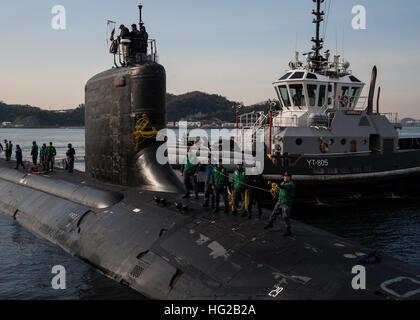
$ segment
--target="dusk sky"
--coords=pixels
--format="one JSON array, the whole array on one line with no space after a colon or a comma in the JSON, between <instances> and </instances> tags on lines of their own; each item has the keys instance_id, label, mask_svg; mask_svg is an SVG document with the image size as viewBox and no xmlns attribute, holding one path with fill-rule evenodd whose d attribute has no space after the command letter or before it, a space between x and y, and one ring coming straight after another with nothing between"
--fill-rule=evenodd
<instances>
[{"instance_id":1,"label":"dusk sky","mask_svg":"<svg viewBox=\"0 0 420 320\"><path fill-rule=\"evenodd\" d=\"M294 54L295 48L302 53L310 51L312 44L310 40L314 33L311 12L314 6L312 0L215 0L211 1L195 0L145 0L143 14L150 38L157 39L160 61L167 70L167 92L179 94L196 90L223 95L229 99L250 104L276 97L271 84L283 74ZM84 85L90 77L111 67L113 60L106 43L107 19L130 25L138 22L137 1L82 0L2 1L0 3L0 28L2 32L0 56L0 100L10 104L27 104L44 108L59 109L73 108L84 102ZM379 71L378 83L382 88L382 111L399 112L401 116L412 116L420 119L420 94L418 78L420 71L420 0L391 1L377 0L331 0L325 47L333 51L337 50L350 62L354 75L369 83L372 66L377 65ZM353 30L351 22L353 18L352 9L356 5L364 5L367 11L367 30ZM55 30L50 26L53 15L50 10L56 5L63 5L66 9L66 30Z\"/></svg>"}]
</instances>

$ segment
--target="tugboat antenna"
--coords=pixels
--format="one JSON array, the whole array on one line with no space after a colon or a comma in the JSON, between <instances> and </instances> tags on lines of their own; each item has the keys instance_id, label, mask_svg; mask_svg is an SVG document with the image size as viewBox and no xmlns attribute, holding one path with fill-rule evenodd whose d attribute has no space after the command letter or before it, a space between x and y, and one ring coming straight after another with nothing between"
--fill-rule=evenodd
<instances>
[{"instance_id":1,"label":"tugboat antenna","mask_svg":"<svg viewBox=\"0 0 420 320\"><path fill-rule=\"evenodd\" d=\"M320 30L321 22L324 21L323 15L324 16L325 15L324 11L321 11L321 4L325 1L323 0L313 0L313 2L316 2L316 10L317 11L313 10L312 14L316 16L313 21L316 25L316 37L311 39L314 44L313 48L314 54L314 58L313 56L312 60L315 64L315 69L321 69L321 65L324 60L325 59L321 56L320 52L323 48L323 40L320 35Z\"/></svg>"}]
</instances>

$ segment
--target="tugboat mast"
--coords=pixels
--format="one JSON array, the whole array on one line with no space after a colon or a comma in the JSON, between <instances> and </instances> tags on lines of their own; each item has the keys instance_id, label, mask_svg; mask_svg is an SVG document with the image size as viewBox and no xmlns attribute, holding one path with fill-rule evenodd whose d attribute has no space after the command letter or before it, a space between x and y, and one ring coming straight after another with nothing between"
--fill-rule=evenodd
<instances>
[{"instance_id":1,"label":"tugboat mast","mask_svg":"<svg viewBox=\"0 0 420 320\"><path fill-rule=\"evenodd\" d=\"M320 36L320 26L322 21L324 21L323 15L324 16L325 15L324 11L321 11L321 4L325 1L323 0L313 0L313 2L316 2L316 12L315 10L311 13L317 17L313 19L313 23L317 24L316 25L316 37L311 39L313 43L314 41L313 51L314 49L314 56L310 59L313 63L313 67L314 71L318 71L322 69L322 64L325 60L325 59L320 53L320 52L323 48L323 41L324 41Z\"/></svg>"}]
</instances>

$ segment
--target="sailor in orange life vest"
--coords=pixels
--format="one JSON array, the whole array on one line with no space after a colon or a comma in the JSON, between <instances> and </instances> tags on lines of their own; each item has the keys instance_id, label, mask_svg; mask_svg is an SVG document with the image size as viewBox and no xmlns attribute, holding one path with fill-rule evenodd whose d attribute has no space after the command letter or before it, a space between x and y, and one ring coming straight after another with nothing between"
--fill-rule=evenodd
<instances>
[{"instance_id":1,"label":"sailor in orange life vest","mask_svg":"<svg viewBox=\"0 0 420 320\"><path fill-rule=\"evenodd\" d=\"M295 195L295 186L289 173L285 172L283 180L284 179L283 183L278 187L280 188L279 195L279 199L274 209L270 218L269 223L265 228L266 230L274 227L274 222L279 214L281 213L286 227L286 232L282 235L285 237L292 236L291 228L291 224L290 220L293 202Z\"/></svg>"}]
</instances>

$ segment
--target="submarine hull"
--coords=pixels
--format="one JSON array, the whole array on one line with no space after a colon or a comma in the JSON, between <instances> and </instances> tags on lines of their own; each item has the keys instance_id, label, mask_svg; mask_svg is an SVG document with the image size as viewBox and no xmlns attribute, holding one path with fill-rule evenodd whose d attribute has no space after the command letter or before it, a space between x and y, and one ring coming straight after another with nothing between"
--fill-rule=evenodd
<instances>
[{"instance_id":1,"label":"submarine hull","mask_svg":"<svg viewBox=\"0 0 420 320\"><path fill-rule=\"evenodd\" d=\"M369 249L358 246L343 239L320 230L294 221L293 226L294 236L287 238L282 237L283 228L265 231L263 221L255 221L223 214L214 214L192 201L184 201L177 195L144 190L137 187L121 187L86 179L83 173L76 172L70 176L59 169L44 180L54 181L55 190L40 190L37 185L28 186L26 182L33 175L21 173L21 177L9 178L12 173L11 165L0 160L0 210L8 215L34 234L59 246L110 278L153 299L270 299L420 299L420 283L417 279L420 270L383 255L382 263L367 265L367 290L354 290L351 285L353 276L351 272L356 263L356 253L369 253ZM109 208L92 207L59 196L60 190L70 185L84 187L97 192L91 195L92 200L100 195L122 195L121 201L113 196ZM188 210L177 209L179 203L188 206Z\"/></svg>"}]
</instances>

